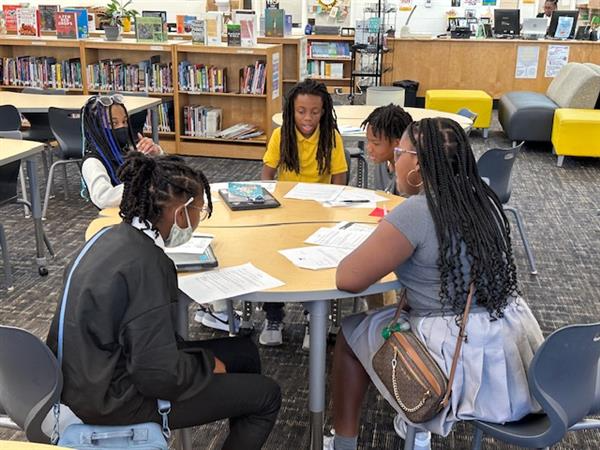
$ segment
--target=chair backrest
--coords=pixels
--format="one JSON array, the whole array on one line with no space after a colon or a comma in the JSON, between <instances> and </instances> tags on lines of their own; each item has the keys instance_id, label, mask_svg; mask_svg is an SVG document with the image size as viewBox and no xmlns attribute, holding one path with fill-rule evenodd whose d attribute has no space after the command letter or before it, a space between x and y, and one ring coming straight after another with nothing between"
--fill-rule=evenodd
<instances>
[{"instance_id":1,"label":"chair backrest","mask_svg":"<svg viewBox=\"0 0 600 450\"><path fill-rule=\"evenodd\" d=\"M82 157L82 146L83 144L81 122L81 111L77 109L65 109L50 107L48 113L49 122L51 130L60 147L61 152L60 156L64 159L77 159Z\"/></svg>"},{"instance_id":2,"label":"chair backrest","mask_svg":"<svg viewBox=\"0 0 600 450\"><path fill-rule=\"evenodd\" d=\"M17 192L18 178L21 161L20 160L0 166L0 205L13 202L17 197ZM15 139L22 140L22 133L17 130L13 131L0 131L0 138Z\"/></svg>"},{"instance_id":3,"label":"chair backrest","mask_svg":"<svg viewBox=\"0 0 600 450\"><path fill-rule=\"evenodd\" d=\"M478 114L472 111L467 108L463 108L458 111L457 110L457 114L470 119L474 123L478 117Z\"/></svg>"},{"instance_id":4,"label":"chair backrest","mask_svg":"<svg viewBox=\"0 0 600 450\"><path fill-rule=\"evenodd\" d=\"M0 105L0 131L18 131L21 126L21 118L19 112L15 106L11 105Z\"/></svg>"},{"instance_id":5,"label":"chair backrest","mask_svg":"<svg viewBox=\"0 0 600 450\"><path fill-rule=\"evenodd\" d=\"M554 332L545 340L537 351L529 367L528 376L530 390L532 395L541 406L553 425L559 430L561 421L567 429L587 416L592 406L594 399L600 354L600 323L591 324L566 326ZM559 436L556 442L563 437Z\"/></svg>"},{"instance_id":6,"label":"chair backrest","mask_svg":"<svg viewBox=\"0 0 600 450\"><path fill-rule=\"evenodd\" d=\"M49 443L49 438L41 431L41 424L54 403L59 399L62 388L62 378L55 355L51 351L40 339L23 329L5 326L0 326L0 404L10 418L25 431L28 440L32 442Z\"/></svg>"},{"instance_id":7,"label":"chair backrest","mask_svg":"<svg viewBox=\"0 0 600 450\"><path fill-rule=\"evenodd\" d=\"M518 146L507 149L496 148L490 149L481 155L477 162L478 171L480 176L489 180L489 185L498 197L502 204L507 203L510 199L512 188L511 176L514 163L523 143L520 143Z\"/></svg>"},{"instance_id":8,"label":"chair backrest","mask_svg":"<svg viewBox=\"0 0 600 450\"><path fill-rule=\"evenodd\" d=\"M600 73L585 64L579 63L569 63L561 69L561 70L547 89L546 95L561 108L569 108L592 109L594 108L600 93Z\"/></svg>"}]
</instances>

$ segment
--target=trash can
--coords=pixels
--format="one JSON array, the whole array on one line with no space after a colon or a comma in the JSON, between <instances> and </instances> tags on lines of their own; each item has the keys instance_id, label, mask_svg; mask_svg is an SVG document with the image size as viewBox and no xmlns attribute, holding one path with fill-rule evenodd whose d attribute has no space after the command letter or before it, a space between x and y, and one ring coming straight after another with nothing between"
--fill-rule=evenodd
<instances>
[{"instance_id":1,"label":"trash can","mask_svg":"<svg viewBox=\"0 0 600 450\"><path fill-rule=\"evenodd\" d=\"M396 86L372 86L367 89L366 98L366 105L379 106L384 106L391 103L400 106L405 106L404 89Z\"/></svg>"},{"instance_id":2,"label":"trash can","mask_svg":"<svg viewBox=\"0 0 600 450\"><path fill-rule=\"evenodd\" d=\"M419 85L419 81L409 80L402 80L400 81L395 81L391 84L396 87L400 87L404 88L404 105L407 107L416 107L416 97Z\"/></svg>"}]
</instances>

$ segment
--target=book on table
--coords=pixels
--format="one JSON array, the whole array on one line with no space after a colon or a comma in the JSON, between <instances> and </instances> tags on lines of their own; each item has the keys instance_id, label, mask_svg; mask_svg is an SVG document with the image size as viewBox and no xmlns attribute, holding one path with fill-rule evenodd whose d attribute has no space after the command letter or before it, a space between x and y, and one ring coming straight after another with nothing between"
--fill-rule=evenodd
<instances>
[{"instance_id":1,"label":"book on table","mask_svg":"<svg viewBox=\"0 0 600 450\"><path fill-rule=\"evenodd\" d=\"M57 12L55 16L56 35L58 39L78 39L77 26L77 17L76 13L72 12Z\"/></svg>"},{"instance_id":2,"label":"book on table","mask_svg":"<svg viewBox=\"0 0 600 450\"><path fill-rule=\"evenodd\" d=\"M205 19L197 19L191 22L191 31L192 43L195 45L206 45L206 23Z\"/></svg>"},{"instance_id":3,"label":"book on table","mask_svg":"<svg viewBox=\"0 0 600 450\"><path fill-rule=\"evenodd\" d=\"M161 42L165 40L165 35L163 29L162 19L159 17L145 17L137 17L135 23L136 40L139 42Z\"/></svg>"},{"instance_id":4,"label":"book on table","mask_svg":"<svg viewBox=\"0 0 600 450\"><path fill-rule=\"evenodd\" d=\"M241 42L241 46L246 47L253 47L257 45L258 23L256 13L252 10L235 10L234 17L235 21L240 24Z\"/></svg>"},{"instance_id":5,"label":"book on table","mask_svg":"<svg viewBox=\"0 0 600 450\"><path fill-rule=\"evenodd\" d=\"M36 37L40 35L40 28L39 11L34 8L18 8L17 11L17 35L22 36L32 37Z\"/></svg>"},{"instance_id":6,"label":"book on table","mask_svg":"<svg viewBox=\"0 0 600 450\"><path fill-rule=\"evenodd\" d=\"M227 23L227 46L241 46L241 28L240 24L234 23Z\"/></svg>"},{"instance_id":7,"label":"book on table","mask_svg":"<svg viewBox=\"0 0 600 450\"><path fill-rule=\"evenodd\" d=\"M60 9L60 5L39 5L38 7L40 14L40 27L42 31L56 31L55 19L55 15Z\"/></svg>"}]
</instances>

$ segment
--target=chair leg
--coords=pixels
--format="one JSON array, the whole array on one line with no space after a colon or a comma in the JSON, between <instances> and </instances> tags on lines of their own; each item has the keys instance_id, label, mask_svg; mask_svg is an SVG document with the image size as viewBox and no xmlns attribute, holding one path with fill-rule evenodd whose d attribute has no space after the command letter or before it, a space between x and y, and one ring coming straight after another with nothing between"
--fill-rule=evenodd
<instances>
[{"instance_id":1,"label":"chair leg","mask_svg":"<svg viewBox=\"0 0 600 450\"><path fill-rule=\"evenodd\" d=\"M63 172L64 178L63 182L64 192L64 199L67 200L68 200L68 181L67 166L65 163L63 166Z\"/></svg>"},{"instance_id":2,"label":"chair leg","mask_svg":"<svg viewBox=\"0 0 600 450\"><path fill-rule=\"evenodd\" d=\"M56 166L56 162L55 164L52 164L48 173L47 180L46 188L43 206L42 215L42 219L46 219L46 215L49 201L52 189L53 183L54 170Z\"/></svg>"},{"instance_id":3,"label":"chair leg","mask_svg":"<svg viewBox=\"0 0 600 450\"><path fill-rule=\"evenodd\" d=\"M233 337L237 335L237 333L235 329L235 314L233 304L233 300L229 297L226 301L227 313L228 318L229 336Z\"/></svg>"},{"instance_id":4,"label":"chair leg","mask_svg":"<svg viewBox=\"0 0 600 450\"><path fill-rule=\"evenodd\" d=\"M7 290L10 291L14 290L12 271L6 236L4 228L0 223L0 247L2 251L4 266L5 281L7 286Z\"/></svg>"},{"instance_id":5,"label":"chair leg","mask_svg":"<svg viewBox=\"0 0 600 450\"><path fill-rule=\"evenodd\" d=\"M562 167L563 165L565 156L564 155L560 155L558 156L557 157L557 167Z\"/></svg>"},{"instance_id":6,"label":"chair leg","mask_svg":"<svg viewBox=\"0 0 600 450\"><path fill-rule=\"evenodd\" d=\"M489 128L483 128L482 130L483 138L486 139L488 138L489 134Z\"/></svg>"},{"instance_id":7,"label":"chair leg","mask_svg":"<svg viewBox=\"0 0 600 450\"><path fill-rule=\"evenodd\" d=\"M405 440L404 446L403 450L414 450L415 440L416 431L417 431L415 427L408 425Z\"/></svg>"},{"instance_id":8,"label":"chair leg","mask_svg":"<svg viewBox=\"0 0 600 450\"><path fill-rule=\"evenodd\" d=\"M537 275L537 270L534 256L531 247L527 238L523 222L519 211L515 208L508 206L504 206L504 210L512 213L516 220L518 229L523 243L528 260L531 275Z\"/></svg>"},{"instance_id":9,"label":"chair leg","mask_svg":"<svg viewBox=\"0 0 600 450\"><path fill-rule=\"evenodd\" d=\"M244 332L251 331L253 327L252 320L252 309L253 307L251 302L245 301L243 303L243 311L242 318L240 326L240 333L243 334L242 329Z\"/></svg>"},{"instance_id":10,"label":"chair leg","mask_svg":"<svg viewBox=\"0 0 600 450\"><path fill-rule=\"evenodd\" d=\"M25 172L23 166L23 162L20 166L19 171L19 177L21 189L22 198L26 201L28 201L27 195L26 180ZM30 211L26 205L24 205L24 216L27 218L31 217L30 216Z\"/></svg>"},{"instance_id":11,"label":"chair leg","mask_svg":"<svg viewBox=\"0 0 600 450\"><path fill-rule=\"evenodd\" d=\"M475 428L473 436L472 445L472 446L471 450L481 450L482 448L482 444L483 436L484 434L482 430L476 427Z\"/></svg>"}]
</instances>

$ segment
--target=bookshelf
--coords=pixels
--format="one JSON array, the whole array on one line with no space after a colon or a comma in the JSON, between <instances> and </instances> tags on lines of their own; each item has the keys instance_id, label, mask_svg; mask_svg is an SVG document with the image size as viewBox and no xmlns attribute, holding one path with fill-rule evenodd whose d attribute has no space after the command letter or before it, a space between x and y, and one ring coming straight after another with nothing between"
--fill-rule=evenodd
<instances>
[{"instance_id":1,"label":"bookshelf","mask_svg":"<svg viewBox=\"0 0 600 450\"><path fill-rule=\"evenodd\" d=\"M307 51L308 41L306 36L270 37L258 37L258 43L265 44L281 44L283 55L283 83L284 95L296 84L306 78L307 74Z\"/></svg>"},{"instance_id":2,"label":"bookshelf","mask_svg":"<svg viewBox=\"0 0 600 450\"><path fill-rule=\"evenodd\" d=\"M272 131L271 116L281 110L282 80L281 76L282 58L282 48L280 44L275 45L259 44L255 47L199 46L184 42L175 46L175 67L179 68L181 62L187 62L194 65L214 66L227 71L227 92L189 92L181 89L178 70L176 71L177 85L176 95L177 101L177 121L178 153L187 155L225 157L245 159L261 159ZM257 126L265 132L262 136L246 140L234 140L203 136L190 136L185 134L184 109L188 106L202 106L222 109L220 129L225 129L238 123L250 123ZM240 69L246 66L254 66L257 61L264 61L265 90L263 94L240 94ZM278 86L274 87L273 79L277 79Z\"/></svg>"},{"instance_id":3,"label":"bookshelf","mask_svg":"<svg viewBox=\"0 0 600 450\"><path fill-rule=\"evenodd\" d=\"M307 58L308 70L308 77L324 83L330 91L340 90L344 93L350 93L352 67L351 48L354 42L354 36L324 35L311 35L307 36L308 42ZM336 51L329 52L326 56L321 52L317 55L313 55L312 48L315 44L318 46L329 45L333 49L337 47Z\"/></svg>"}]
</instances>

